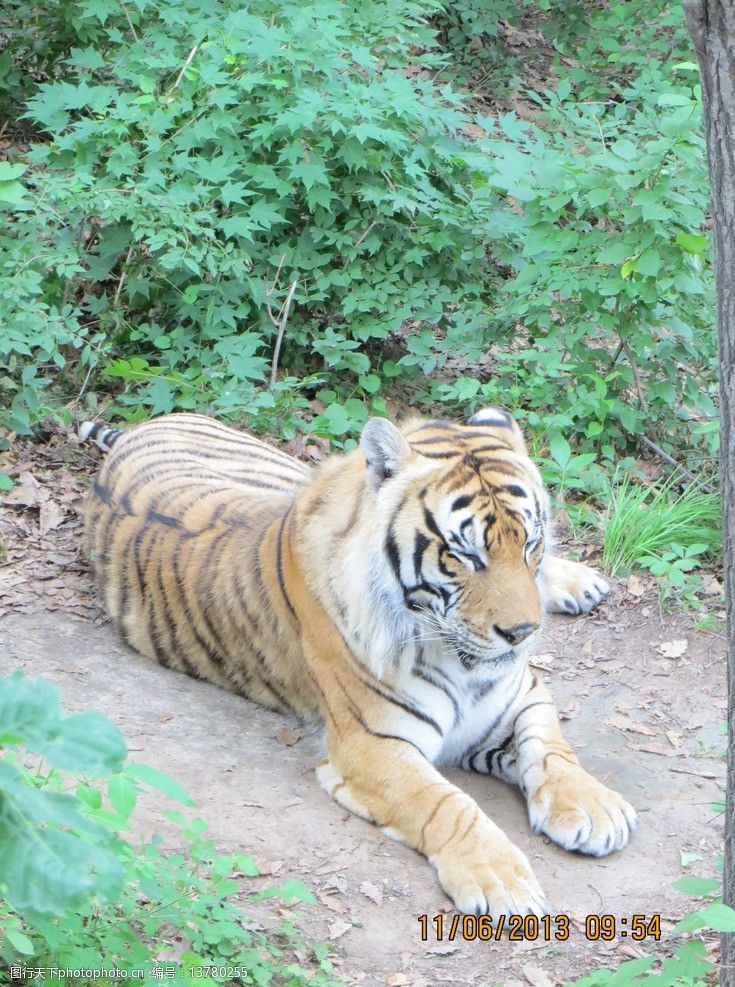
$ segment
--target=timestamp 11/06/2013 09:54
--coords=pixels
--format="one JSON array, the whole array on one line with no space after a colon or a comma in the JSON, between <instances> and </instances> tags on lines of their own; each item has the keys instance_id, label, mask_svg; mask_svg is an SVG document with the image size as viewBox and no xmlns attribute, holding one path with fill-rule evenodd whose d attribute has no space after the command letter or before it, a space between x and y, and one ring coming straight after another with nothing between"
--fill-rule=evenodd
<instances>
[{"instance_id":1,"label":"timestamp 11/06/2013 09:54","mask_svg":"<svg viewBox=\"0 0 735 987\"><path fill-rule=\"evenodd\" d=\"M565 941L571 936L571 917L564 914L539 916L521 915L499 916L449 915L438 914L432 917L425 914L418 916L422 941L452 942L456 940L473 941L498 941L505 937L510 941ZM591 914L584 917L582 932L588 941L611 941L618 937L641 942L648 938L659 941L661 936L661 914L649 916L638 914L628 917L620 917L610 914Z\"/></svg>"}]
</instances>

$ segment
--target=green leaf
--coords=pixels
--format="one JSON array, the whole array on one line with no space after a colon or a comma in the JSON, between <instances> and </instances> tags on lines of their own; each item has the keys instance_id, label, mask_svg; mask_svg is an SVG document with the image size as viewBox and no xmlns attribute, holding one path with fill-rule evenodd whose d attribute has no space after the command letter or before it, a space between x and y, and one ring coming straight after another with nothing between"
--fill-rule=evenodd
<instances>
[{"instance_id":1,"label":"green leaf","mask_svg":"<svg viewBox=\"0 0 735 987\"><path fill-rule=\"evenodd\" d=\"M697 896L703 896L721 887L722 881L713 878L709 879L705 878L691 877L693 878L684 878L674 882L673 887L685 893Z\"/></svg>"},{"instance_id":2,"label":"green leaf","mask_svg":"<svg viewBox=\"0 0 735 987\"><path fill-rule=\"evenodd\" d=\"M22 203L27 194L27 190L19 182L11 181L9 182L0 182L0 202L5 202L14 205Z\"/></svg>"},{"instance_id":3,"label":"green leaf","mask_svg":"<svg viewBox=\"0 0 735 987\"><path fill-rule=\"evenodd\" d=\"M5 930L5 937L21 954L31 956L35 954L36 950L32 941L29 937L17 930L11 929Z\"/></svg>"},{"instance_id":4,"label":"green leaf","mask_svg":"<svg viewBox=\"0 0 735 987\"><path fill-rule=\"evenodd\" d=\"M330 434L334 436L340 436L346 434L351 428L353 424L344 407L337 403L333 403L326 408L320 418L324 419L328 426Z\"/></svg>"},{"instance_id":5,"label":"green leaf","mask_svg":"<svg viewBox=\"0 0 735 987\"><path fill-rule=\"evenodd\" d=\"M48 743L40 747L40 752L50 765L61 769L98 775L110 774L121 770L127 751L124 738L119 729L100 713L91 711L67 717L61 720L55 737Z\"/></svg>"},{"instance_id":6,"label":"green leaf","mask_svg":"<svg viewBox=\"0 0 735 987\"><path fill-rule=\"evenodd\" d=\"M5 472L0 470L0 491L8 491L12 489L15 485L15 481Z\"/></svg>"},{"instance_id":7,"label":"green leaf","mask_svg":"<svg viewBox=\"0 0 735 987\"><path fill-rule=\"evenodd\" d=\"M108 0L84 0L81 4L82 9L87 16L96 18L104 25L111 13L111 6Z\"/></svg>"},{"instance_id":8,"label":"green leaf","mask_svg":"<svg viewBox=\"0 0 735 987\"><path fill-rule=\"evenodd\" d=\"M669 106L690 106L693 102L691 97L678 93L671 92L667 93L663 93L658 96L657 105L664 107Z\"/></svg>"},{"instance_id":9,"label":"green leaf","mask_svg":"<svg viewBox=\"0 0 735 987\"><path fill-rule=\"evenodd\" d=\"M193 807L196 803L181 785L164 773L148 765L135 763L127 765L123 773L127 777L138 780L184 805Z\"/></svg>"},{"instance_id":10,"label":"green leaf","mask_svg":"<svg viewBox=\"0 0 735 987\"><path fill-rule=\"evenodd\" d=\"M628 280L635 269L635 261L629 260L622 265L621 270L621 277Z\"/></svg>"},{"instance_id":11,"label":"green leaf","mask_svg":"<svg viewBox=\"0 0 735 987\"><path fill-rule=\"evenodd\" d=\"M571 81L567 78L563 78L557 86L556 93L560 101L567 100L571 93Z\"/></svg>"},{"instance_id":12,"label":"green leaf","mask_svg":"<svg viewBox=\"0 0 735 987\"><path fill-rule=\"evenodd\" d=\"M697 255L703 253L707 246L708 241L706 237L701 235L683 232L676 234L676 243L683 248L686 252Z\"/></svg>"},{"instance_id":13,"label":"green leaf","mask_svg":"<svg viewBox=\"0 0 735 987\"><path fill-rule=\"evenodd\" d=\"M637 147L630 141L626 139L616 139L611 145L611 149L614 154L624 160L630 161L637 157L639 152Z\"/></svg>"},{"instance_id":14,"label":"green leaf","mask_svg":"<svg viewBox=\"0 0 735 987\"><path fill-rule=\"evenodd\" d=\"M460 377L455 382L454 387L457 398L461 401L467 401L474 397L480 389L481 383L478 379L469 377Z\"/></svg>"},{"instance_id":15,"label":"green leaf","mask_svg":"<svg viewBox=\"0 0 735 987\"><path fill-rule=\"evenodd\" d=\"M374 394L380 390L382 386L382 382L379 376L375 374L368 374L360 377L359 380L360 385L367 393Z\"/></svg>"},{"instance_id":16,"label":"green leaf","mask_svg":"<svg viewBox=\"0 0 735 987\"><path fill-rule=\"evenodd\" d=\"M252 896L252 900L256 901L263 900L275 897L279 898L285 902L296 900L308 904L316 904L317 899L301 880L289 879L277 887L268 889L258 893Z\"/></svg>"},{"instance_id":17,"label":"green leaf","mask_svg":"<svg viewBox=\"0 0 735 987\"><path fill-rule=\"evenodd\" d=\"M655 277L659 271L661 263L659 253L654 249L647 249L635 262L635 268L636 272L647 276Z\"/></svg>"},{"instance_id":18,"label":"green leaf","mask_svg":"<svg viewBox=\"0 0 735 987\"><path fill-rule=\"evenodd\" d=\"M12 164L6 161L0 161L0 183L10 182L12 180L16 179L25 173L27 169L27 166L20 164Z\"/></svg>"},{"instance_id":19,"label":"green leaf","mask_svg":"<svg viewBox=\"0 0 735 987\"><path fill-rule=\"evenodd\" d=\"M21 781L18 772L9 764L0 762L0 867L8 901L18 913L36 922L47 916L62 916L70 909L78 907L94 893L110 900L118 893L122 873L121 863L109 848L111 836L105 829L87 819L79 810L77 800L69 795L30 788Z\"/></svg>"},{"instance_id":20,"label":"green leaf","mask_svg":"<svg viewBox=\"0 0 735 987\"><path fill-rule=\"evenodd\" d=\"M310 190L315 183L328 186L329 182L324 162L318 159L307 162L298 162L291 168L291 177L298 179L302 182L307 191Z\"/></svg>"},{"instance_id":21,"label":"green leaf","mask_svg":"<svg viewBox=\"0 0 735 987\"><path fill-rule=\"evenodd\" d=\"M693 863L701 860L702 856L698 854L691 852L680 850L680 858L681 866L685 868L689 867Z\"/></svg>"},{"instance_id":22,"label":"green leaf","mask_svg":"<svg viewBox=\"0 0 735 987\"><path fill-rule=\"evenodd\" d=\"M53 739L58 731L61 715L57 690L52 684L40 679L26 679L17 673L12 676L0 679L0 730L4 735L11 734L21 738L32 751L38 752L39 747Z\"/></svg>"},{"instance_id":23,"label":"green leaf","mask_svg":"<svg viewBox=\"0 0 735 987\"><path fill-rule=\"evenodd\" d=\"M704 908L687 916L677 924L674 930L676 932L692 931L701 928L708 928L718 932L735 932L735 910L721 902L712 902Z\"/></svg>"},{"instance_id":24,"label":"green leaf","mask_svg":"<svg viewBox=\"0 0 735 987\"><path fill-rule=\"evenodd\" d=\"M562 469L569 465L572 455L571 446L564 436L560 433L553 433L549 440L549 448L552 456L555 461Z\"/></svg>"},{"instance_id":25,"label":"green leaf","mask_svg":"<svg viewBox=\"0 0 735 987\"><path fill-rule=\"evenodd\" d=\"M116 812L123 820L127 820L135 807L137 799L137 788L126 774L117 773L109 781L107 787L107 794Z\"/></svg>"}]
</instances>

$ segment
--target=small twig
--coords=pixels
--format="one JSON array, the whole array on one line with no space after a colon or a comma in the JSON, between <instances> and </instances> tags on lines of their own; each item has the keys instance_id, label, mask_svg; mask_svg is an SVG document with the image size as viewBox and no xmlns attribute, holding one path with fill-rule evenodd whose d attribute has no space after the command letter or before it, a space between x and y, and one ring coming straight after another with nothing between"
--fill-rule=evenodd
<instances>
[{"instance_id":1,"label":"small twig","mask_svg":"<svg viewBox=\"0 0 735 987\"><path fill-rule=\"evenodd\" d=\"M607 151L607 147L602 128L598 118L595 116L595 121L597 125L599 131L602 147L604 151Z\"/></svg>"},{"instance_id":2,"label":"small twig","mask_svg":"<svg viewBox=\"0 0 735 987\"><path fill-rule=\"evenodd\" d=\"M355 253L357 251L362 243L378 223L378 221L374 219L358 238L352 249ZM346 267L350 259L349 257L345 257L343 264L343 269Z\"/></svg>"},{"instance_id":3,"label":"small twig","mask_svg":"<svg viewBox=\"0 0 735 987\"><path fill-rule=\"evenodd\" d=\"M637 440L640 442L670 465L678 470L691 482L696 484L705 493L711 494L717 492L709 485L700 480L693 474L657 445L645 436L639 435Z\"/></svg>"},{"instance_id":4,"label":"small twig","mask_svg":"<svg viewBox=\"0 0 735 987\"><path fill-rule=\"evenodd\" d=\"M614 353L609 367L609 372L613 369L623 349L623 345L621 341L616 349Z\"/></svg>"},{"instance_id":5,"label":"small twig","mask_svg":"<svg viewBox=\"0 0 735 987\"><path fill-rule=\"evenodd\" d=\"M266 304L269 317L274 324L277 324L277 320L273 315L270 303L270 298L273 292L277 287L280 276L280 274L285 258L285 252L280 259L278 268L271 288L266 287L265 294Z\"/></svg>"},{"instance_id":6,"label":"small twig","mask_svg":"<svg viewBox=\"0 0 735 987\"><path fill-rule=\"evenodd\" d=\"M106 341L104 338L95 346L94 354L90 354L88 368L83 382L81 388L76 397L67 407L74 411L74 417L76 421L76 411L86 390L95 365L94 359L100 351Z\"/></svg>"},{"instance_id":7,"label":"small twig","mask_svg":"<svg viewBox=\"0 0 735 987\"><path fill-rule=\"evenodd\" d=\"M588 887L594 891L597 895L599 900L600 914L604 914L606 909L605 901L600 891L592 884L588 882Z\"/></svg>"},{"instance_id":8,"label":"small twig","mask_svg":"<svg viewBox=\"0 0 735 987\"><path fill-rule=\"evenodd\" d=\"M373 220L370 224L364 232L363 232L354 245L353 250L357 250L372 230L377 224L378 220Z\"/></svg>"},{"instance_id":9,"label":"small twig","mask_svg":"<svg viewBox=\"0 0 735 987\"><path fill-rule=\"evenodd\" d=\"M621 344L627 358L632 371L640 405L645 414L648 412L648 408L639 377L638 369L627 342L621 337Z\"/></svg>"},{"instance_id":10,"label":"small twig","mask_svg":"<svg viewBox=\"0 0 735 987\"><path fill-rule=\"evenodd\" d=\"M133 24L128 12L125 6L121 5L129 25L135 41L139 43L140 39Z\"/></svg>"},{"instance_id":11,"label":"small twig","mask_svg":"<svg viewBox=\"0 0 735 987\"><path fill-rule=\"evenodd\" d=\"M285 329L288 319L293 298L298 283L295 279L291 284L285 301L281 309L277 320L273 318L269 304L268 307L269 314L274 324L278 330L273 355L269 386L271 388L275 385L277 368L281 345Z\"/></svg>"},{"instance_id":12,"label":"small twig","mask_svg":"<svg viewBox=\"0 0 735 987\"><path fill-rule=\"evenodd\" d=\"M90 356L90 361L88 367L82 386L76 398L72 403L71 408L76 410L85 392L91 376L94 365Z\"/></svg>"},{"instance_id":13,"label":"small twig","mask_svg":"<svg viewBox=\"0 0 735 987\"><path fill-rule=\"evenodd\" d=\"M671 772L687 774L712 780L719 780L721 776L712 772L708 772L685 769L684 768L670 767L669 769Z\"/></svg>"},{"instance_id":14,"label":"small twig","mask_svg":"<svg viewBox=\"0 0 735 987\"><path fill-rule=\"evenodd\" d=\"M113 303L114 307L117 305L126 273L126 268L131 256L133 248L132 242L127 252L125 260L123 263L123 267L115 293Z\"/></svg>"},{"instance_id":15,"label":"small twig","mask_svg":"<svg viewBox=\"0 0 735 987\"><path fill-rule=\"evenodd\" d=\"M194 57L198 49L198 45L195 45L189 53L173 85L166 95L168 95L176 89L178 88L182 80L184 74Z\"/></svg>"}]
</instances>

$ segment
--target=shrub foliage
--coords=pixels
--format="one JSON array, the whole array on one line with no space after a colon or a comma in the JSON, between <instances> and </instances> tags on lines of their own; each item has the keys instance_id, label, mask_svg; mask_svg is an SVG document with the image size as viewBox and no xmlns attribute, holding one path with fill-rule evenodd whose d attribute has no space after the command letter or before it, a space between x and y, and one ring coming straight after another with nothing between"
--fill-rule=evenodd
<instances>
[{"instance_id":1,"label":"shrub foliage","mask_svg":"<svg viewBox=\"0 0 735 987\"><path fill-rule=\"evenodd\" d=\"M706 183L696 70L673 8L662 0L613 6L541 2L541 23L555 57L566 56L566 78L543 93L519 91L536 120L480 111L452 80L455 51L479 38L488 58L498 59L500 19L533 15L534 5L457 3L449 12L431 0L346 4L333 0L207 4L199 0L62 0L56 25L40 27L34 47L9 24L10 44L0 67L35 141L0 167L0 194L7 222L1 235L0 378L7 426L27 434L48 411L113 391L116 413L131 418L195 407L286 437L310 429L342 442L383 405L386 394L405 398L407 380L413 402L460 413L490 399L514 407L532 425L569 438L586 454L611 459L641 432L686 451L712 436L715 347L705 231ZM275 383L270 386L281 308L295 284ZM35 6L15 0L12 17L30 19ZM486 354L483 374L461 369Z\"/></svg>"},{"instance_id":2,"label":"shrub foliage","mask_svg":"<svg viewBox=\"0 0 735 987\"><path fill-rule=\"evenodd\" d=\"M241 853L221 856L206 835L206 823L174 811L165 814L178 827L182 852L163 854L157 835L139 847L124 839L141 788L152 788L187 806L195 805L180 784L145 764L124 764L126 748L121 732L100 713L62 714L56 688L44 680L31 680L16 676L0 679L0 906L0 955L5 965L0 981L9 984L53 976L56 983L77 986L128 980L150 985L164 980L175 985L270 984L292 987L336 987L326 945L305 946L291 920L270 934L270 942L248 922L235 897L244 889L234 877L249 879L258 874L253 860ZM317 900L300 881L290 880L254 895L313 904ZM279 947L279 940L298 949L311 963L293 962Z\"/></svg>"}]
</instances>

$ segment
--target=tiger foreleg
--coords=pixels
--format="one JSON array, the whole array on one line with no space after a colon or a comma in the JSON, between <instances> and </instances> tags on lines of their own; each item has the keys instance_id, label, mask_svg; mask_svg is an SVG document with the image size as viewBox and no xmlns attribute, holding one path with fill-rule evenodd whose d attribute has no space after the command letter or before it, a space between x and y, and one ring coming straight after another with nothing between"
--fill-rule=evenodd
<instances>
[{"instance_id":1,"label":"tiger foreleg","mask_svg":"<svg viewBox=\"0 0 735 987\"><path fill-rule=\"evenodd\" d=\"M545 914L548 909L543 895L526 857L479 808L472 798L450 783L411 745L400 740L365 734L330 738L330 759L319 766L316 772L322 785L340 804L378 825L385 833L422 852L435 867L442 886L460 911L477 915Z\"/></svg>"},{"instance_id":2,"label":"tiger foreleg","mask_svg":"<svg viewBox=\"0 0 735 987\"><path fill-rule=\"evenodd\" d=\"M581 563L556 556L547 554L542 561L539 573L539 587L546 612L570 614L574 616L591 611L601 603L609 594L611 587L597 571Z\"/></svg>"},{"instance_id":3,"label":"tiger foreleg","mask_svg":"<svg viewBox=\"0 0 735 987\"><path fill-rule=\"evenodd\" d=\"M469 758L469 766L477 770L488 771L520 787L527 800L530 823L535 833L543 833L565 849L601 856L623 848L636 825L636 812L621 796L599 782L581 767L575 754L563 737L555 707L546 687L536 679L530 692L524 697L522 710L515 717L511 733L491 750L476 752Z\"/></svg>"}]
</instances>

